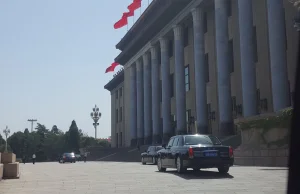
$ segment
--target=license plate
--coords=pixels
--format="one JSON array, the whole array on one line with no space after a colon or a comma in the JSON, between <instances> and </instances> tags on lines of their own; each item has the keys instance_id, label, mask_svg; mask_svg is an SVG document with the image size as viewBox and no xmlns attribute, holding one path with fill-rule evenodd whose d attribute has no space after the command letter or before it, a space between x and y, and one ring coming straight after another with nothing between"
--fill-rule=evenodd
<instances>
[{"instance_id":1,"label":"license plate","mask_svg":"<svg viewBox=\"0 0 300 194\"><path fill-rule=\"evenodd\" d=\"M217 152L208 152L204 153L205 156L208 157L217 157Z\"/></svg>"}]
</instances>

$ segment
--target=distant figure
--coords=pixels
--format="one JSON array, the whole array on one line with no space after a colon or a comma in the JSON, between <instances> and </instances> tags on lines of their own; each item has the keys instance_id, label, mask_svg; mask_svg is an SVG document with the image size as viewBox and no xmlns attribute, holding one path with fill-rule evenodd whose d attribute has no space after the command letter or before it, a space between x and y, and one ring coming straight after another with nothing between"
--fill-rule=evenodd
<instances>
[{"instance_id":1,"label":"distant figure","mask_svg":"<svg viewBox=\"0 0 300 194\"><path fill-rule=\"evenodd\" d=\"M26 162L26 156L23 156L23 160L22 158L23 162L24 165Z\"/></svg>"},{"instance_id":2,"label":"distant figure","mask_svg":"<svg viewBox=\"0 0 300 194\"><path fill-rule=\"evenodd\" d=\"M87 158L87 154L89 153L85 152L84 155L84 162L86 162Z\"/></svg>"},{"instance_id":3,"label":"distant figure","mask_svg":"<svg viewBox=\"0 0 300 194\"><path fill-rule=\"evenodd\" d=\"M34 153L32 156L32 161L34 165L36 160L36 155Z\"/></svg>"},{"instance_id":4,"label":"distant figure","mask_svg":"<svg viewBox=\"0 0 300 194\"><path fill-rule=\"evenodd\" d=\"M138 151L140 151L140 146L138 142L137 147Z\"/></svg>"}]
</instances>

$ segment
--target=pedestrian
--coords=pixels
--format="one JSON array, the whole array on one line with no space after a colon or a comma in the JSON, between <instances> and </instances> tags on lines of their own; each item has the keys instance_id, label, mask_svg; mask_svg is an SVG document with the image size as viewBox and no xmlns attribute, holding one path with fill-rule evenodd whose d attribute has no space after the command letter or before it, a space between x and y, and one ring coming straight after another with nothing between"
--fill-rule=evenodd
<instances>
[{"instance_id":1,"label":"pedestrian","mask_svg":"<svg viewBox=\"0 0 300 194\"><path fill-rule=\"evenodd\" d=\"M85 152L84 155L84 162L86 162L87 158L87 152Z\"/></svg>"},{"instance_id":2,"label":"pedestrian","mask_svg":"<svg viewBox=\"0 0 300 194\"><path fill-rule=\"evenodd\" d=\"M36 155L34 153L32 156L32 161L34 165L36 160Z\"/></svg>"},{"instance_id":3,"label":"pedestrian","mask_svg":"<svg viewBox=\"0 0 300 194\"><path fill-rule=\"evenodd\" d=\"M23 160L22 158L23 162L24 165L26 162L26 156L23 156Z\"/></svg>"}]
</instances>

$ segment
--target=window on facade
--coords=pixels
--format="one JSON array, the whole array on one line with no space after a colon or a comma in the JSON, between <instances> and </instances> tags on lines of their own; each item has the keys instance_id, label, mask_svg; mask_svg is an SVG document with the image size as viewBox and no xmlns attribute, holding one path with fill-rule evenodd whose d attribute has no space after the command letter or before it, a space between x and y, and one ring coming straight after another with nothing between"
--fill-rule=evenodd
<instances>
[{"instance_id":1,"label":"window on facade","mask_svg":"<svg viewBox=\"0 0 300 194\"><path fill-rule=\"evenodd\" d=\"M205 55L205 61L206 75L206 82L209 82L210 81L209 72L209 56L207 52Z\"/></svg>"},{"instance_id":2,"label":"window on facade","mask_svg":"<svg viewBox=\"0 0 300 194\"><path fill-rule=\"evenodd\" d=\"M292 100L291 91L290 87L291 89L290 85L290 81L288 79L288 87L287 85L288 89L289 102L289 106L293 105L292 104Z\"/></svg>"},{"instance_id":3,"label":"window on facade","mask_svg":"<svg viewBox=\"0 0 300 194\"><path fill-rule=\"evenodd\" d=\"M171 121L175 121L176 120L175 115L172 114L171 117Z\"/></svg>"},{"instance_id":4,"label":"window on facade","mask_svg":"<svg viewBox=\"0 0 300 194\"><path fill-rule=\"evenodd\" d=\"M207 18L207 14L205 11L203 14L203 28L205 34L208 30Z\"/></svg>"},{"instance_id":5,"label":"window on facade","mask_svg":"<svg viewBox=\"0 0 300 194\"><path fill-rule=\"evenodd\" d=\"M236 111L236 105L237 107L236 102L236 98L234 95L232 98L232 111Z\"/></svg>"},{"instance_id":6,"label":"window on facade","mask_svg":"<svg viewBox=\"0 0 300 194\"><path fill-rule=\"evenodd\" d=\"M175 86L174 81L174 74L172 74L170 75L170 79L171 91L170 92L171 98L174 97Z\"/></svg>"},{"instance_id":7,"label":"window on facade","mask_svg":"<svg viewBox=\"0 0 300 194\"><path fill-rule=\"evenodd\" d=\"M122 107L120 107L119 114L119 121L122 121L123 111Z\"/></svg>"},{"instance_id":8,"label":"window on facade","mask_svg":"<svg viewBox=\"0 0 300 194\"><path fill-rule=\"evenodd\" d=\"M227 5L228 17L232 16L232 1L230 0L227 2Z\"/></svg>"},{"instance_id":9,"label":"window on facade","mask_svg":"<svg viewBox=\"0 0 300 194\"><path fill-rule=\"evenodd\" d=\"M288 48L288 44L286 32L287 28L286 23L286 17L285 17L284 18L284 27L285 25L284 31L285 43L286 51ZM283 7L284 17L285 15L285 7L284 9Z\"/></svg>"},{"instance_id":10,"label":"window on facade","mask_svg":"<svg viewBox=\"0 0 300 194\"><path fill-rule=\"evenodd\" d=\"M115 114L116 118L116 123L118 123L119 119L118 118L119 116L118 109L116 109L116 114L115 112L116 116Z\"/></svg>"},{"instance_id":11,"label":"window on facade","mask_svg":"<svg viewBox=\"0 0 300 194\"><path fill-rule=\"evenodd\" d=\"M158 64L161 64L161 51L160 53L161 49L159 48L157 52L158 62Z\"/></svg>"},{"instance_id":12,"label":"window on facade","mask_svg":"<svg viewBox=\"0 0 300 194\"><path fill-rule=\"evenodd\" d=\"M253 46L254 52L253 51L254 57L254 61L255 63L258 62L258 58L257 43L257 37L256 26L253 26L253 44L254 42Z\"/></svg>"},{"instance_id":13,"label":"window on facade","mask_svg":"<svg viewBox=\"0 0 300 194\"><path fill-rule=\"evenodd\" d=\"M123 142L122 141L123 137L121 136L123 136L121 131L120 133L120 145L122 148Z\"/></svg>"},{"instance_id":14,"label":"window on facade","mask_svg":"<svg viewBox=\"0 0 300 194\"><path fill-rule=\"evenodd\" d=\"M160 98L160 102L162 102L162 80L160 80L159 90Z\"/></svg>"},{"instance_id":15,"label":"window on facade","mask_svg":"<svg viewBox=\"0 0 300 194\"><path fill-rule=\"evenodd\" d=\"M170 39L169 43L168 47L169 45L168 49L169 53L169 57L172 57L173 55L173 41L171 40Z\"/></svg>"},{"instance_id":16,"label":"window on facade","mask_svg":"<svg viewBox=\"0 0 300 194\"><path fill-rule=\"evenodd\" d=\"M188 64L185 68L185 90L188 91L190 90L190 77L189 70L189 66Z\"/></svg>"},{"instance_id":17,"label":"window on facade","mask_svg":"<svg viewBox=\"0 0 300 194\"><path fill-rule=\"evenodd\" d=\"M211 104L209 104L211 103L207 104L207 109L208 123L208 128L210 135L212 132L212 120L210 119L211 117L211 111L212 113L211 108Z\"/></svg>"},{"instance_id":18,"label":"window on facade","mask_svg":"<svg viewBox=\"0 0 300 194\"><path fill-rule=\"evenodd\" d=\"M122 97L122 96L123 91L121 87L119 91L119 96Z\"/></svg>"},{"instance_id":19,"label":"window on facade","mask_svg":"<svg viewBox=\"0 0 300 194\"><path fill-rule=\"evenodd\" d=\"M233 44L233 40L231 40L233 39L229 40L229 45L228 43L229 47L229 63L231 71L231 73L234 72L234 51Z\"/></svg>"},{"instance_id":20,"label":"window on facade","mask_svg":"<svg viewBox=\"0 0 300 194\"><path fill-rule=\"evenodd\" d=\"M116 99L118 99L118 89L116 92Z\"/></svg>"},{"instance_id":21,"label":"window on facade","mask_svg":"<svg viewBox=\"0 0 300 194\"><path fill-rule=\"evenodd\" d=\"M191 115L191 110L189 109L190 110L186 110L186 122L188 123L190 119Z\"/></svg>"},{"instance_id":22,"label":"window on facade","mask_svg":"<svg viewBox=\"0 0 300 194\"><path fill-rule=\"evenodd\" d=\"M189 29L187 26L184 30L184 47L188 46L189 42Z\"/></svg>"},{"instance_id":23,"label":"window on facade","mask_svg":"<svg viewBox=\"0 0 300 194\"><path fill-rule=\"evenodd\" d=\"M211 108L211 104L209 104L211 103L207 104L207 111L208 119L210 119Z\"/></svg>"},{"instance_id":24,"label":"window on facade","mask_svg":"<svg viewBox=\"0 0 300 194\"><path fill-rule=\"evenodd\" d=\"M260 112L260 89L257 89L256 94L257 104L257 108L259 114Z\"/></svg>"}]
</instances>

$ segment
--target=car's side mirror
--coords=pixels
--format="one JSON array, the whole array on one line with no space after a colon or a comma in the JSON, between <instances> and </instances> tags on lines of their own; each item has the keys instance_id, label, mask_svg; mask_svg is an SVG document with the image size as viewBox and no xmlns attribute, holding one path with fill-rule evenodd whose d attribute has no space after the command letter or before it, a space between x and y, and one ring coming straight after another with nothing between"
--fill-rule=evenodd
<instances>
[{"instance_id":1,"label":"car's side mirror","mask_svg":"<svg viewBox=\"0 0 300 194\"><path fill-rule=\"evenodd\" d=\"M165 148L166 148L166 144L162 144L162 147Z\"/></svg>"}]
</instances>

